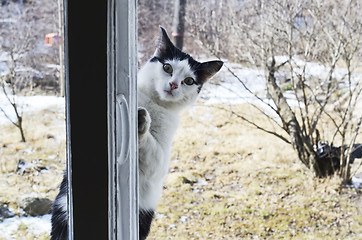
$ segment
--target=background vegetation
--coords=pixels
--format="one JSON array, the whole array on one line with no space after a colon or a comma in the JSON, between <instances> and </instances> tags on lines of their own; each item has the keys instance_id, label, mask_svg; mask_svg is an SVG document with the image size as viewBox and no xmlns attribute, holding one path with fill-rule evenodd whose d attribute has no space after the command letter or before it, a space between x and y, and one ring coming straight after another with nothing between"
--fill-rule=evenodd
<instances>
[{"instance_id":1,"label":"background vegetation","mask_svg":"<svg viewBox=\"0 0 362 240\"><path fill-rule=\"evenodd\" d=\"M225 61L225 68L203 88L213 85L220 89L232 82L231 92L238 94L242 100L246 90L253 100L241 103L221 102L212 105L202 99L184 113L181 125L174 142L170 170L165 183L163 197L156 211L156 218L152 225L150 239L358 239L362 237L361 199L360 190L349 185L352 176L360 172L361 159L356 158L352 164L353 144L362 142L360 126L362 114L361 99L362 70L361 25L361 7L359 1L283 1L215 0L207 1L188 1L186 6L184 50L201 60L220 58ZM49 106L40 111L19 112L26 141L22 141L15 124L0 124L0 206L6 206L17 216L28 216L21 203L24 196L55 199L61 179L65 161L64 111L58 106ZM8 91L9 96L59 95L59 49L44 47L44 34L58 30L58 1L37 0L33 1L1 1L0 14L0 69L2 92ZM138 0L139 62L141 66L153 53L160 24L172 32L174 0ZM326 145L330 152L335 146L343 146L342 151L336 156L339 168L331 168L331 154L327 159L327 171L321 171L318 161L324 161L318 154L318 143ZM266 85L262 91L254 91L249 84L258 79L242 79L238 73L239 69L251 69L260 71ZM25 222L13 231L12 239L49 239L48 233L36 234ZM32 164L24 171L19 168L21 161ZM325 72L319 74L311 66L317 66Z\"/></svg>"}]
</instances>

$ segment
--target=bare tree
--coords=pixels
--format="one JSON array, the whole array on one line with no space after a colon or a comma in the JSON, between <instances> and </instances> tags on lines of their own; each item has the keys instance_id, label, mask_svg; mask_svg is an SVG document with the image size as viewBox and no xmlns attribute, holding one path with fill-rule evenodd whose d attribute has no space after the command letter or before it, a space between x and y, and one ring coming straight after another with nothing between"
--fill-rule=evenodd
<instances>
[{"instance_id":1,"label":"bare tree","mask_svg":"<svg viewBox=\"0 0 362 240\"><path fill-rule=\"evenodd\" d=\"M258 1L246 1L231 0L222 2L215 1L214 5L205 8L199 0L188 5L187 22L204 47L219 57L226 57L264 70L266 86L266 94L254 93L238 78L242 85L250 91L260 103L252 105L277 126L281 131L274 130L257 124L250 119L242 118L262 130L272 134L292 145L298 154L300 161L314 172L316 176L323 177L336 172L346 181L350 180L350 165L356 155L353 151L357 151L355 142L361 123L361 116L354 114L358 101L361 96L361 75L355 70L360 67L362 26L359 1L349 0L340 1L334 0L321 2L296 0ZM265 106L278 116L279 121L274 120L273 116L264 111ZM211 21L201 20L204 15L210 15ZM293 105L287 96L291 96L297 104ZM326 126L325 122L331 123L334 127ZM236 76L232 69L227 68ZM283 131L290 137L285 137Z\"/></svg>"},{"instance_id":2,"label":"bare tree","mask_svg":"<svg viewBox=\"0 0 362 240\"><path fill-rule=\"evenodd\" d=\"M58 62L56 49L48 49L44 48L44 38L45 34L56 30L56 18L52 19L51 15L55 12L57 5L55 0L49 1L42 0L29 3L25 1L15 2L9 1L5 1L0 8L0 53L2 57L0 61L0 92L5 98L7 102L11 106L10 110L4 107L5 102L0 102L0 112L6 116L11 122L15 126L19 129L21 137L21 141L26 142L23 124L23 115L21 110L23 106L17 101L17 96L25 89L32 91L34 84L34 78L38 76L42 78L45 72L40 66L44 63L56 63ZM38 15L41 11L43 19ZM10 116L15 115L15 119Z\"/></svg>"},{"instance_id":3,"label":"bare tree","mask_svg":"<svg viewBox=\"0 0 362 240\"><path fill-rule=\"evenodd\" d=\"M20 90L31 85L29 81L30 77L28 69L25 67L29 61L31 62L29 55L35 43L35 39L30 34L31 30L29 25L24 20L24 10L22 5L15 3L9 3L2 9L3 17L7 17L8 20L1 29L0 36L1 40L0 49L6 60L1 62L2 68L0 83L2 93L5 97L12 110L5 111L4 104L3 102L0 106L0 110L13 125L18 128L20 133L22 142L26 142L23 125L23 117L21 109L22 108L17 101L17 96ZM15 114L16 119L11 118L12 112Z\"/></svg>"},{"instance_id":4,"label":"bare tree","mask_svg":"<svg viewBox=\"0 0 362 240\"><path fill-rule=\"evenodd\" d=\"M174 1L168 0L139 0L137 9L138 13L138 47L140 66L145 61L154 53L155 45L151 44L156 42L157 34L159 30L159 26L163 26L167 29L171 29L172 24L173 16Z\"/></svg>"},{"instance_id":5,"label":"bare tree","mask_svg":"<svg viewBox=\"0 0 362 240\"><path fill-rule=\"evenodd\" d=\"M47 33L58 32L58 17L53 13L57 13L57 0L40 0L33 2L26 1L14 2L10 1L5 3L0 9L0 49L1 53L7 53L12 52L17 63L17 74L15 86L19 89L24 89L29 90L39 85L43 86L48 85L53 87L52 91L57 91L59 88L56 69L47 68L47 65L55 65L59 64L59 52L57 48L51 47L46 47L44 43L44 38ZM10 60L7 62L1 62L2 65L12 65ZM4 66L0 72L9 67ZM19 76L23 77L21 80Z\"/></svg>"},{"instance_id":6,"label":"bare tree","mask_svg":"<svg viewBox=\"0 0 362 240\"><path fill-rule=\"evenodd\" d=\"M4 75L2 75L0 81L1 89L8 102L11 106L15 114L17 120L13 120L12 118L4 108L0 105L0 110L5 116L19 131L21 136L21 140L22 142L26 142L23 125L23 117L16 100L16 89L15 84L16 74L15 70L16 66L16 62L14 58L14 55L11 51L10 56L12 64L11 66L10 66L8 74Z\"/></svg>"}]
</instances>

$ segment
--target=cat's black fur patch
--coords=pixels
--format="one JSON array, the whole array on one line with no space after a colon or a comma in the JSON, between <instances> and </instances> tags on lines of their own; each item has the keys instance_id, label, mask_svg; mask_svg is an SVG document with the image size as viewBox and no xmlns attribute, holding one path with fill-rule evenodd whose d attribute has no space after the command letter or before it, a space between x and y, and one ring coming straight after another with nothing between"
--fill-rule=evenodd
<instances>
[{"instance_id":1,"label":"cat's black fur patch","mask_svg":"<svg viewBox=\"0 0 362 240\"><path fill-rule=\"evenodd\" d=\"M154 211L152 210L140 210L139 213L139 240L145 240L149 233L152 220L154 216Z\"/></svg>"},{"instance_id":2,"label":"cat's black fur patch","mask_svg":"<svg viewBox=\"0 0 362 240\"><path fill-rule=\"evenodd\" d=\"M67 195L67 178L66 174L65 174L62 182L60 187L60 191L53 204L52 209L52 216L51 221L52 225L51 234L51 240L67 240L68 238L68 216L67 212L63 211L60 200L63 197Z\"/></svg>"},{"instance_id":3,"label":"cat's black fur patch","mask_svg":"<svg viewBox=\"0 0 362 240\"><path fill-rule=\"evenodd\" d=\"M149 60L152 62L158 61L164 64L166 60L171 60L176 59L181 61L187 59L190 67L194 72L196 76L195 82L199 86L198 91L199 93L203 84L213 75L220 70L223 64L223 61L213 61L201 63L192 58L189 54L183 52L179 49L173 45L167 34L165 30L161 26L161 33L158 40L158 45L155 56Z\"/></svg>"},{"instance_id":4,"label":"cat's black fur patch","mask_svg":"<svg viewBox=\"0 0 362 240\"><path fill-rule=\"evenodd\" d=\"M197 76L202 82L203 83L217 72L218 72L223 65L223 62L221 61L210 61L208 62L207 62L196 64L191 65L191 67L195 72L195 73Z\"/></svg>"},{"instance_id":5,"label":"cat's black fur patch","mask_svg":"<svg viewBox=\"0 0 362 240\"><path fill-rule=\"evenodd\" d=\"M182 60L190 58L191 56L183 52L179 49L173 45L173 44L169 38L165 29L161 27L160 26L161 32L159 35L158 41L158 45L156 50L156 54L155 54L159 59L166 60L178 59L182 61Z\"/></svg>"}]
</instances>

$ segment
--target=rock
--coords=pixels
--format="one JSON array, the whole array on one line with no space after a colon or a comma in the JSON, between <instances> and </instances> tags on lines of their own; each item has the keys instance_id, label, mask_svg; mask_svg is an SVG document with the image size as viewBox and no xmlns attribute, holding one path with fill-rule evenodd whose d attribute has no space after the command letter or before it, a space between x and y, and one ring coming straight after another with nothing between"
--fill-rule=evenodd
<instances>
[{"instance_id":1,"label":"rock","mask_svg":"<svg viewBox=\"0 0 362 240\"><path fill-rule=\"evenodd\" d=\"M10 208L6 207L8 206L4 204L0 204L0 221L2 221L7 218L13 217L14 215L14 213L8 209Z\"/></svg>"},{"instance_id":2,"label":"rock","mask_svg":"<svg viewBox=\"0 0 362 240\"><path fill-rule=\"evenodd\" d=\"M52 201L46 198L36 198L28 197L30 198L26 198L21 201L20 206L28 215L33 216L41 216L50 213L52 204Z\"/></svg>"}]
</instances>

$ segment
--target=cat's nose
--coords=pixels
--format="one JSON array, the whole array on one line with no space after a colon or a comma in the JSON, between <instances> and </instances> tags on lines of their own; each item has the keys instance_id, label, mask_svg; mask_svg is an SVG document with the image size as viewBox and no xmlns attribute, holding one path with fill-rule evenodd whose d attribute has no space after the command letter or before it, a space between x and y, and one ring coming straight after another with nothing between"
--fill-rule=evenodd
<instances>
[{"instance_id":1,"label":"cat's nose","mask_svg":"<svg viewBox=\"0 0 362 240\"><path fill-rule=\"evenodd\" d=\"M178 88L178 84L174 82L169 82L171 90L177 89Z\"/></svg>"}]
</instances>

